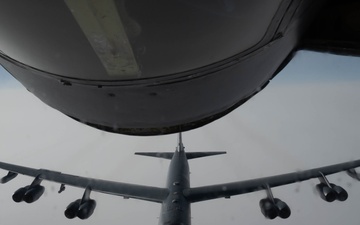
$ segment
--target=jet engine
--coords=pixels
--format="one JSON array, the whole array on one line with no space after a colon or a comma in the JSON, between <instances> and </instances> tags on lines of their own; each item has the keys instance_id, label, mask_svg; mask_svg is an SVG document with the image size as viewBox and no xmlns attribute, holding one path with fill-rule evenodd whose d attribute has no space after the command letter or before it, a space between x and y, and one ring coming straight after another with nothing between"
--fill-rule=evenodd
<instances>
[{"instance_id":1,"label":"jet engine","mask_svg":"<svg viewBox=\"0 0 360 225\"><path fill-rule=\"evenodd\" d=\"M278 216L283 219L284 219L288 218L291 214L291 212L290 208L286 203L279 199L274 197L270 187L267 183L264 187L266 191L267 195L267 198L261 199L259 203L262 212L265 217L269 219L274 219Z\"/></svg>"},{"instance_id":2,"label":"jet engine","mask_svg":"<svg viewBox=\"0 0 360 225\"><path fill-rule=\"evenodd\" d=\"M352 169L350 169L346 171L348 175L354 179L358 180L359 182L360 180L360 176L354 168Z\"/></svg>"},{"instance_id":3,"label":"jet engine","mask_svg":"<svg viewBox=\"0 0 360 225\"><path fill-rule=\"evenodd\" d=\"M284 219L288 218L291 214L291 211L289 207L286 203L281 200L277 198L275 198L274 201L276 207L278 211L278 216L283 219Z\"/></svg>"},{"instance_id":4,"label":"jet engine","mask_svg":"<svg viewBox=\"0 0 360 225\"><path fill-rule=\"evenodd\" d=\"M91 187L87 187L83 195L82 199L79 199L69 204L64 213L67 218L70 219L77 217L83 220L89 218L93 213L95 209L96 205L96 201L90 198Z\"/></svg>"},{"instance_id":5,"label":"jet engine","mask_svg":"<svg viewBox=\"0 0 360 225\"><path fill-rule=\"evenodd\" d=\"M12 197L13 200L18 203L24 200L23 199L23 198L25 194L30 186L30 185L23 187L19 189L16 191L15 192Z\"/></svg>"},{"instance_id":6,"label":"jet engine","mask_svg":"<svg viewBox=\"0 0 360 225\"><path fill-rule=\"evenodd\" d=\"M69 204L64 213L65 215L68 219L72 219L76 217L80 207L81 199L79 199Z\"/></svg>"},{"instance_id":7,"label":"jet engine","mask_svg":"<svg viewBox=\"0 0 360 225\"><path fill-rule=\"evenodd\" d=\"M348 196L348 195L347 191L343 188L339 186L332 183L330 183L331 186L333 191L336 193L336 199L339 201L343 201L347 200Z\"/></svg>"},{"instance_id":8,"label":"jet engine","mask_svg":"<svg viewBox=\"0 0 360 225\"><path fill-rule=\"evenodd\" d=\"M272 201L270 198L267 198L260 200L259 204L262 212L265 217L269 219L274 219L278 216L283 219L284 219L288 218L291 214L291 212L290 208L286 203L281 200L277 198L274 198Z\"/></svg>"},{"instance_id":9,"label":"jet engine","mask_svg":"<svg viewBox=\"0 0 360 225\"><path fill-rule=\"evenodd\" d=\"M43 186L39 185L33 186L29 185L19 189L14 193L12 197L15 202L19 202L24 201L28 203L32 203L36 201L41 197L45 190L45 189Z\"/></svg>"},{"instance_id":10,"label":"jet engine","mask_svg":"<svg viewBox=\"0 0 360 225\"><path fill-rule=\"evenodd\" d=\"M81 204L79 209L77 215L79 218L84 220L85 219L89 218L93 213L96 206L96 201L92 199L90 199Z\"/></svg>"},{"instance_id":11,"label":"jet engine","mask_svg":"<svg viewBox=\"0 0 360 225\"><path fill-rule=\"evenodd\" d=\"M8 174L0 179L0 183L1 183L3 184L8 182L15 178L18 174L10 171L9 170Z\"/></svg>"},{"instance_id":12,"label":"jet engine","mask_svg":"<svg viewBox=\"0 0 360 225\"><path fill-rule=\"evenodd\" d=\"M325 176L320 171L321 177L320 176L319 179L321 183L315 186L321 198L328 202L333 202L335 199L339 201L344 201L348 198L348 194L345 189L344 189L341 187L329 182Z\"/></svg>"},{"instance_id":13,"label":"jet engine","mask_svg":"<svg viewBox=\"0 0 360 225\"><path fill-rule=\"evenodd\" d=\"M68 219L72 219L76 217L76 216L79 218L84 220L85 219L89 218L93 213L96 206L96 201L92 199L87 200L84 202L83 203L81 199L79 199L69 204L64 213L65 215Z\"/></svg>"},{"instance_id":14,"label":"jet engine","mask_svg":"<svg viewBox=\"0 0 360 225\"><path fill-rule=\"evenodd\" d=\"M316 189L320 195L320 197L324 200L328 202L333 202L336 198L336 194L333 189L326 185L327 184L321 183L316 185Z\"/></svg>"},{"instance_id":15,"label":"jet engine","mask_svg":"<svg viewBox=\"0 0 360 225\"><path fill-rule=\"evenodd\" d=\"M261 210L262 213L266 218L271 219L275 219L278 215L277 207L276 206L270 199L266 198L265 199L261 199L259 203Z\"/></svg>"}]
</instances>

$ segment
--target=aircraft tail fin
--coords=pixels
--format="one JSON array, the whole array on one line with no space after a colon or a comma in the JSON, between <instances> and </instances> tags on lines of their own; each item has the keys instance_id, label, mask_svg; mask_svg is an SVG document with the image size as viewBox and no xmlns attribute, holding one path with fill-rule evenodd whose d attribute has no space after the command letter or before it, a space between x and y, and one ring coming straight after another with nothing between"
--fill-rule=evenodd
<instances>
[{"instance_id":1,"label":"aircraft tail fin","mask_svg":"<svg viewBox=\"0 0 360 225\"><path fill-rule=\"evenodd\" d=\"M174 154L173 152L137 152L134 154L139 155L147 156L151 157L162 158L171 160ZM187 152L185 153L188 160L198 158L210 156L222 154L226 154L225 150L220 152Z\"/></svg>"}]
</instances>

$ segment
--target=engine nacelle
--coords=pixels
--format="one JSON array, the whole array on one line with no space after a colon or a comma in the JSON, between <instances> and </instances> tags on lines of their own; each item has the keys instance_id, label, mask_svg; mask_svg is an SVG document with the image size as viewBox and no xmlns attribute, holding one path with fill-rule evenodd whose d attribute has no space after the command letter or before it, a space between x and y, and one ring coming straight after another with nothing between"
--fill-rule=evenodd
<instances>
[{"instance_id":1,"label":"engine nacelle","mask_svg":"<svg viewBox=\"0 0 360 225\"><path fill-rule=\"evenodd\" d=\"M15 192L12 197L13 200L18 203L23 201L25 199L23 199L25 195L25 194L28 190L30 186L30 185L23 187L19 189L16 191Z\"/></svg>"},{"instance_id":2,"label":"engine nacelle","mask_svg":"<svg viewBox=\"0 0 360 225\"><path fill-rule=\"evenodd\" d=\"M28 189L23 197L23 200L28 203L32 203L38 200L43 194L45 190L45 188L44 187L40 185L35 185L37 186L31 187Z\"/></svg>"},{"instance_id":3,"label":"engine nacelle","mask_svg":"<svg viewBox=\"0 0 360 225\"><path fill-rule=\"evenodd\" d=\"M19 189L13 194L12 199L16 202L20 202L24 201L28 203L32 203L39 199L42 195L44 193L45 189L43 186L39 185L34 186L32 187L29 185L26 186Z\"/></svg>"},{"instance_id":4,"label":"engine nacelle","mask_svg":"<svg viewBox=\"0 0 360 225\"><path fill-rule=\"evenodd\" d=\"M332 202L337 198L337 194L333 189L329 187L325 184L323 183L321 183L316 185L316 188L319 194L322 199L328 202Z\"/></svg>"},{"instance_id":5,"label":"engine nacelle","mask_svg":"<svg viewBox=\"0 0 360 225\"><path fill-rule=\"evenodd\" d=\"M346 190L339 186L332 183L330 183L331 186L333 190L336 194L336 199L339 201L343 201L347 200L348 196L348 194Z\"/></svg>"},{"instance_id":6,"label":"engine nacelle","mask_svg":"<svg viewBox=\"0 0 360 225\"><path fill-rule=\"evenodd\" d=\"M81 204L78 212L77 215L79 218L84 220L85 219L89 218L93 213L96 206L96 201L91 199L88 200Z\"/></svg>"},{"instance_id":7,"label":"engine nacelle","mask_svg":"<svg viewBox=\"0 0 360 225\"><path fill-rule=\"evenodd\" d=\"M3 184L8 182L15 178L18 174L10 171L9 170L8 174L0 179L0 183L1 183Z\"/></svg>"},{"instance_id":8,"label":"engine nacelle","mask_svg":"<svg viewBox=\"0 0 360 225\"><path fill-rule=\"evenodd\" d=\"M89 218L93 213L95 209L96 205L96 201L92 199L86 200L85 202L81 203L81 199L79 199L69 204L64 213L65 215L68 219L72 219L76 217L76 216L79 218L83 220Z\"/></svg>"},{"instance_id":9,"label":"engine nacelle","mask_svg":"<svg viewBox=\"0 0 360 225\"><path fill-rule=\"evenodd\" d=\"M284 219L288 218L291 214L291 211L289 206L284 202L277 198L274 199L274 200L276 208L277 208L278 212L278 216L283 219Z\"/></svg>"},{"instance_id":10,"label":"engine nacelle","mask_svg":"<svg viewBox=\"0 0 360 225\"><path fill-rule=\"evenodd\" d=\"M275 219L278 215L278 211L277 207L270 199L266 198L260 200L259 205L261 209L262 214L267 218L270 219Z\"/></svg>"},{"instance_id":11,"label":"engine nacelle","mask_svg":"<svg viewBox=\"0 0 360 225\"><path fill-rule=\"evenodd\" d=\"M80 207L81 199L79 199L69 204L64 213L65 215L68 219L72 219L76 217Z\"/></svg>"},{"instance_id":12,"label":"engine nacelle","mask_svg":"<svg viewBox=\"0 0 360 225\"><path fill-rule=\"evenodd\" d=\"M354 179L358 180L359 182L360 180L360 173L359 175L353 167L352 169L350 169L346 171L348 175Z\"/></svg>"}]
</instances>

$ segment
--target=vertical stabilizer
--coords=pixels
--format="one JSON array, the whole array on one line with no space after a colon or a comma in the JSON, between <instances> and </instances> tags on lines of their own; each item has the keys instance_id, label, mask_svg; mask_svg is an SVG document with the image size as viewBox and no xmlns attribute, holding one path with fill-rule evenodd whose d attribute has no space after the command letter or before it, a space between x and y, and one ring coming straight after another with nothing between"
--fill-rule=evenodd
<instances>
[{"instance_id":1,"label":"vertical stabilizer","mask_svg":"<svg viewBox=\"0 0 360 225\"><path fill-rule=\"evenodd\" d=\"M182 134L181 131L178 135L178 144L177 151L182 152L183 152L185 148L182 142Z\"/></svg>"}]
</instances>

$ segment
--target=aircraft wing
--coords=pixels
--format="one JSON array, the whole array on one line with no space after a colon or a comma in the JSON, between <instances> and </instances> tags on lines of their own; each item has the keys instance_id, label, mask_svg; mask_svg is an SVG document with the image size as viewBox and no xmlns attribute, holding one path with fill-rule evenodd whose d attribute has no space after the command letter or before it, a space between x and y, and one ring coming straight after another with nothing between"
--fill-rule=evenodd
<instances>
[{"instance_id":1,"label":"aircraft wing","mask_svg":"<svg viewBox=\"0 0 360 225\"><path fill-rule=\"evenodd\" d=\"M111 181L90 178L72 175L54 171L42 169L36 169L0 162L0 168L9 171L9 174L0 180L0 183L4 183L10 180L18 174L21 174L41 179L42 180L46 180L81 188L89 188L93 191L109 194L115 195L122 196L126 198L132 198L155 202L161 202L165 199L168 194L168 190L164 188L153 187L147 186L123 183Z\"/></svg>"},{"instance_id":2,"label":"aircraft wing","mask_svg":"<svg viewBox=\"0 0 360 225\"><path fill-rule=\"evenodd\" d=\"M191 202L196 202L208 200L225 197L226 198L235 195L243 194L273 187L281 186L314 178L322 177L321 173L324 175L334 174L343 171L352 171L349 175L359 180L359 176L354 172L353 169L360 166L360 160L355 160L357 161L352 161L318 168L302 171L266 177L255 179L236 182L220 184L208 186L198 187L192 188L185 190L184 194L187 199Z\"/></svg>"}]
</instances>

